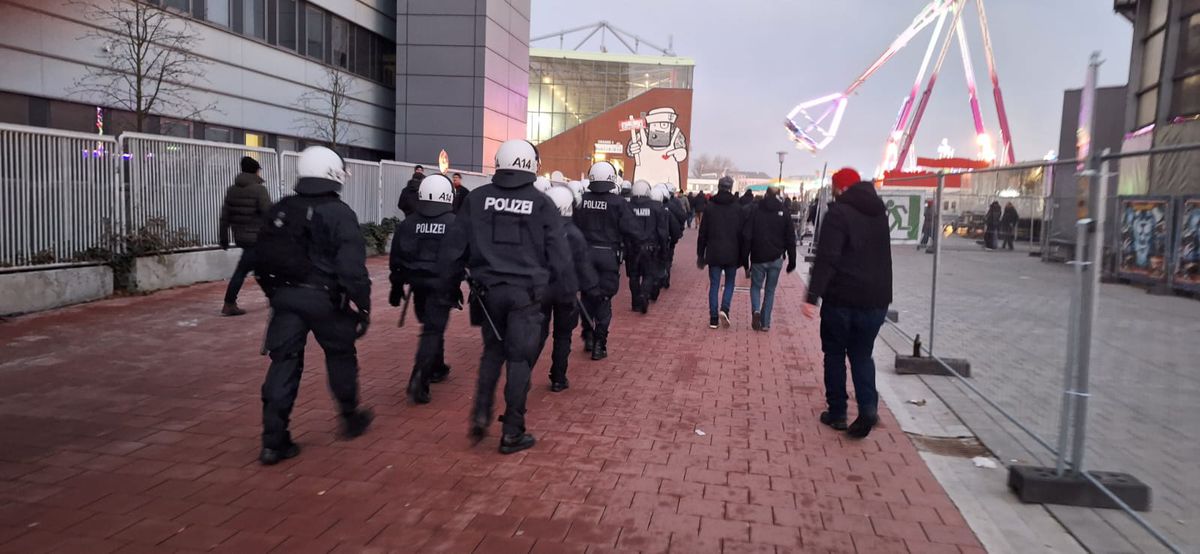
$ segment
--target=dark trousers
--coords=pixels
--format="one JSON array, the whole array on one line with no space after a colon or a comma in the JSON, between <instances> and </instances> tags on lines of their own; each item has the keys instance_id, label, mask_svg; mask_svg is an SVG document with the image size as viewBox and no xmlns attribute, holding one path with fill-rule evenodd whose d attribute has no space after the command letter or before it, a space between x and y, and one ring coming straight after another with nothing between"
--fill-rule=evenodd
<instances>
[{"instance_id":1,"label":"dark trousers","mask_svg":"<svg viewBox=\"0 0 1200 554\"><path fill-rule=\"evenodd\" d=\"M247 274L251 272L255 263L254 250L252 246L244 246L235 270L227 286L224 302L228 304L236 304L241 289Z\"/></svg>"},{"instance_id":2,"label":"dark trousers","mask_svg":"<svg viewBox=\"0 0 1200 554\"><path fill-rule=\"evenodd\" d=\"M336 307L328 292L303 288L286 287L277 290L270 299L272 315L267 331L266 344L270 354L271 363L261 390L263 406L263 447L281 449L291 443L288 424L301 381L307 336L310 330L325 353L328 384L343 417L352 413L358 408L358 368L355 344L355 315Z\"/></svg>"},{"instance_id":3,"label":"dark trousers","mask_svg":"<svg viewBox=\"0 0 1200 554\"><path fill-rule=\"evenodd\" d=\"M582 328L585 339L589 335L597 341L603 341L607 339L612 316L611 299L619 290L620 274L616 251L610 248L592 247L588 249L588 257L599 278L598 295L584 295L582 301L587 311L594 320L595 328L591 327L585 323Z\"/></svg>"},{"instance_id":4,"label":"dark trousers","mask_svg":"<svg viewBox=\"0 0 1200 554\"><path fill-rule=\"evenodd\" d=\"M658 288L669 288L671 279L671 271L673 264L675 249L675 244L671 244L660 261L660 272L661 278L658 284ZM658 289L651 295L652 299L656 300L658 295Z\"/></svg>"},{"instance_id":5,"label":"dark trousers","mask_svg":"<svg viewBox=\"0 0 1200 554\"><path fill-rule=\"evenodd\" d=\"M1001 235L1003 240L1001 248L1005 248L1011 250L1015 250L1015 246L1014 243L1016 231L1015 225L1005 224L1002 227Z\"/></svg>"},{"instance_id":6,"label":"dark trousers","mask_svg":"<svg viewBox=\"0 0 1200 554\"><path fill-rule=\"evenodd\" d=\"M418 380L427 387L431 376L445 368L444 355L444 335L449 319L452 302L448 294L424 289L415 288L412 297L414 314L422 325L413 370L413 379Z\"/></svg>"},{"instance_id":7,"label":"dark trousers","mask_svg":"<svg viewBox=\"0 0 1200 554\"><path fill-rule=\"evenodd\" d=\"M645 247L640 249L635 249L630 259L627 260L627 274L632 301L633 309L637 309L647 304L650 297L657 297L657 288L660 277L658 262L659 253L657 249Z\"/></svg>"},{"instance_id":8,"label":"dark trousers","mask_svg":"<svg viewBox=\"0 0 1200 554\"><path fill-rule=\"evenodd\" d=\"M521 435L525 430L526 399L530 385L531 368L538 351L538 341L542 323L542 307L528 288L500 285L488 289L482 299L500 335L498 338L490 326L483 326L482 334L484 345L475 400L475 421L490 421L492 417L495 392L503 365L507 367L504 395L506 405L503 420L503 433L507 436Z\"/></svg>"},{"instance_id":9,"label":"dark trousers","mask_svg":"<svg viewBox=\"0 0 1200 554\"><path fill-rule=\"evenodd\" d=\"M552 329L552 341L551 366L549 374L551 382L559 382L565 380L571 348L571 336L579 320L578 308L574 298L568 301L548 303L543 308L543 317L538 352L535 358L534 365L544 349L547 339L551 337Z\"/></svg>"},{"instance_id":10,"label":"dark trousers","mask_svg":"<svg viewBox=\"0 0 1200 554\"><path fill-rule=\"evenodd\" d=\"M821 309L820 332L824 357L824 376L828 412L835 418L845 418L847 414L846 361L848 357L860 416L877 416L878 396L875 384L875 365L872 357L874 342L886 316L887 309L852 308L823 305Z\"/></svg>"}]
</instances>

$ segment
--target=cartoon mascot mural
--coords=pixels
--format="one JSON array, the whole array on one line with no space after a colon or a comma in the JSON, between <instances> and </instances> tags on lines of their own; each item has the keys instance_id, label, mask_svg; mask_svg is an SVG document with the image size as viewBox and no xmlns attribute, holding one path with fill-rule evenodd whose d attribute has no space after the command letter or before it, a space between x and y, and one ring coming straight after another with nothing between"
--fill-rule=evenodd
<instances>
[{"instance_id":1,"label":"cartoon mascot mural","mask_svg":"<svg viewBox=\"0 0 1200 554\"><path fill-rule=\"evenodd\" d=\"M627 149L628 155L635 160L634 176L629 179L645 180L650 183L671 183L677 190L681 183L681 163L688 158L686 139L676 125L678 115L674 109L669 107L660 107L649 111L645 117L646 128L644 130L634 129Z\"/></svg>"}]
</instances>

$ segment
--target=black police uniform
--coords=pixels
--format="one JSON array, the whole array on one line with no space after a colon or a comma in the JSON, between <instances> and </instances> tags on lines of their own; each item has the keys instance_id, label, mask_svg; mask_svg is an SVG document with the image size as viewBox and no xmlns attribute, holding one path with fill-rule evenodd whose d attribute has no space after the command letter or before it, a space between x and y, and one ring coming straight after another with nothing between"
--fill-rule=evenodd
<instances>
[{"instance_id":1,"label":"black police uniform","mask_svg":"<svg viewBox=\"0 0 1200 554\"><path fill-rule=\"evenodd\" d=\"M392 287L388 303L397 307L402 300L405 284L410 286L414 314L422 326L412 374L407 388L410 399L419 403L429 403L429 383L443 381L451 369L444 362L444 333L448 323L451 308L460 303L462 274L438 275L437 263L441 242L455 219L452 203L418 201L415 213L401 222L394 233L390 259L390 279Z\"/></svg>"},{"instance_id":2,"label":"black police uniform","mask_svg":"<svg viewBox=\"0 0 1200 554\"><path fill-rule=\"evenodd\" d=\"M535 174L500 169L490 183L471 192L443 242L439 258L440 273L457 274L466 265L489 320L482 325L482 335L484 344L471 430L475 438L482 438L492 417L494 397L502 366L507 362L507 373L501 451L506 452L506 445L533 441L525 433L525 408L533 359L537 356L543 298L551 281L571 279L571 258L561 226L560 215L550 199L533 187Z\"/></svg>"},{"instance_id":3,"label":"black police uniform","mask_svg":"<svg viewBox=\"0 0 1200 554\"><path fill-rule=\"evenodd\" d=\"M638 236L637 224L627 202L613 191L614 183L604 181L594 181L589 184L588 189L583 195L580 207L574 210L573 219L589 245L588 258L598 276L599 284L594 291L584 291L583 305L593 319L594 327L584 324L583 334L585 349L592 350L592 359L601 359L607 355L607 339L612 316L611 299L619 290L620 249L626 239L634 240Z\"/></svg>"},{"instance_id":4,"label":"black police uniform","mask_svg":"<svg viewBox=\"0 0 1200 554\"><path fill-rule=\"evenodd\" d=\"M632 198L630 206L638 225L637 237L628 241L626 250L628 254L626 273L629 280L629 286L633 311L647 313L650 295L657 296L656 289L660 276L660 268L662 253L668 244L669 236L666 226L668 214L661 204L646 196Z\"/></svg>"},{"instance_id":5,"label":"black police uniform","mask_svg":"<svg viewBox=\"0 0 1200 554\"><path fill-rule=\"evenodd\" d=\"M660 283L660 288L670 288L671 272L673 264L675 250L677 243L682 237L687 219L687 213L682 200L678 197L673 196L666 199L664 203L671 217L668 223L670 238L669 246L664 253L662 281Z\"/></svg>"},{"instance_id":6,"label":"black police uniform","mask_svg":"<svg viewBox=\"0 0 1200 554\"><path fill-rule=\"evenodd\" d=\"M578 322L579 312L577 291L593 291L600 283L595 271L588 258L588 245L582 234L575 225L571 217L562 217L562 227L574 264L574 272L571 279L565 279L551 283L546 303L543 309L544 317L538 359L553 328L552 362L549 375L552 390L557 392L565 389L570 385L566 375L571 345L571 336Z\"/></svg>"},{"instance_id":7,"label":"black police uniform","mask_svg":"<svg viewBox=\"0 0 1200 554\"><path fill-rule=\"evenodd\" d=\"M356 436L362 433L370 421L370 413L358 410L358 369L355 340L366 331L366 315L369 309L371 284L365 263L365 244L355 212L337 197L342 184L330 180L315 178L301 178L294 189L299 196L320 201L312 207L310 259L314 268L308 282L286 284L268 291L273 314L268 325L265 345L272 361L261 389L263 408L263 448L280 453L295 448L288 430L289 419L300 385L307 334L311 331L325 353L329 387L337 402L345 435ZM264 451L263 463L272 463L278 459L267 461L268 452ZM357 313L349 309L350 302L358 309Z\"/></svg>"}]
</instances>

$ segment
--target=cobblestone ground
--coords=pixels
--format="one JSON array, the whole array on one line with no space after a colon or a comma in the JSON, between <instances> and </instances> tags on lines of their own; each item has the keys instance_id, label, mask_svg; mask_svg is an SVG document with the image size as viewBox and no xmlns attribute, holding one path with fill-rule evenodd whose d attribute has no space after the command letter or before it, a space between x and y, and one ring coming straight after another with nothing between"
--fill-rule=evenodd
<instances>
[{"instance_id":1,"label":"cobblestone ground","mask_svg":"<svg viewBox=\"0 0 1200 554\"><path fill-rule=\"evenodd\" d=\"M1146 517L1190 552L1200 549L1200 406L1196 399L1200 391L1200 302L1188 298L1148 295L1141 288L1125 285L1102 285L1092 344L1091 388L1085 465L1091 469L1129 472L1153 487L1153 511ZM968 358L972 364L972 383L1052 445L1056 446L1066 350L1067 322L1073 277L1070 266L1044 263L1024 252L986 252L967 241L950 238L944 247L939 278L935 348L939 355ZM943 377L926 379L1002 459L1019 459L1047 464L1053 461L1049 453L960 386ZM910 247L897 247L894 251L897 297L895 307L901 311L901 328L928 338L929 296L932 256L917 253ZM1084 514L1055 509L1074 534L1096 551L1156 551L1155 543L1123 514L1107 511ZM884 335L893 343L897 334ZM896 344L900 351L911 346Z\"/></svg>"},{"instance_id":2,"label":"cobblestone ground","mask_svg":"<svg viewBox=\"0 0 1200 554\"><path fill-rule=\"evenodd\" d=\"M674 552L692 554L711 552L981 552L977 540L888 411L870 439L854 443L814 423L823 402L815 325L800 318L801 278L785 277L770 334L751 332L746 295L738 295L733 330L710 331L706 326L706 274L691 267L691 234L681 245L674 286L646 317L629 312L627 296L618 297L611 358L602 362L586 361L578 347L570 364L571 390L555 395L548 391L546 359L535 371L528 424L540 443L533 449L510 457L496 453L495 437L473 449L464 435L480 340L457 312L447 336L447 360L455 370L428 406L409 406L402 397L415 345L415 327L396 328L397 311L377 305L374 327L360 346L364 402L376 409L376 424L367 435L351 442L336 441L334 415L319 356L311 355L293 418L293 433L305 449L298 459L268 468L258 466L259 386L267 361L257 355L266 308L256 290L245 294L246 318L216 318L223 284L217 283L101 302L13 320L0 326L0 552L156 552L213 550L231 552ZM377 285L384 282L382 258L371 262Z\"/></svg>"}]
</instances>

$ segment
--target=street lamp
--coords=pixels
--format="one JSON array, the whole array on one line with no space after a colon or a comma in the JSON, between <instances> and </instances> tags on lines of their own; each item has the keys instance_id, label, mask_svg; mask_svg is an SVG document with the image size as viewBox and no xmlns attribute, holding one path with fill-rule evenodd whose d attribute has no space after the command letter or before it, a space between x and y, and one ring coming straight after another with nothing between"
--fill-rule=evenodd
<instances>
[{"instance_id":1,"label":"street lamp","mask_svg":"<svg viewBox=\"0 0 1200 554\"><path fill-rule=\"evenodd\" d=\"M777 152L779 164L779 183L782 187L783 168L783 164L788 151L779 151Z\"/></svg>"}]
</instances>

